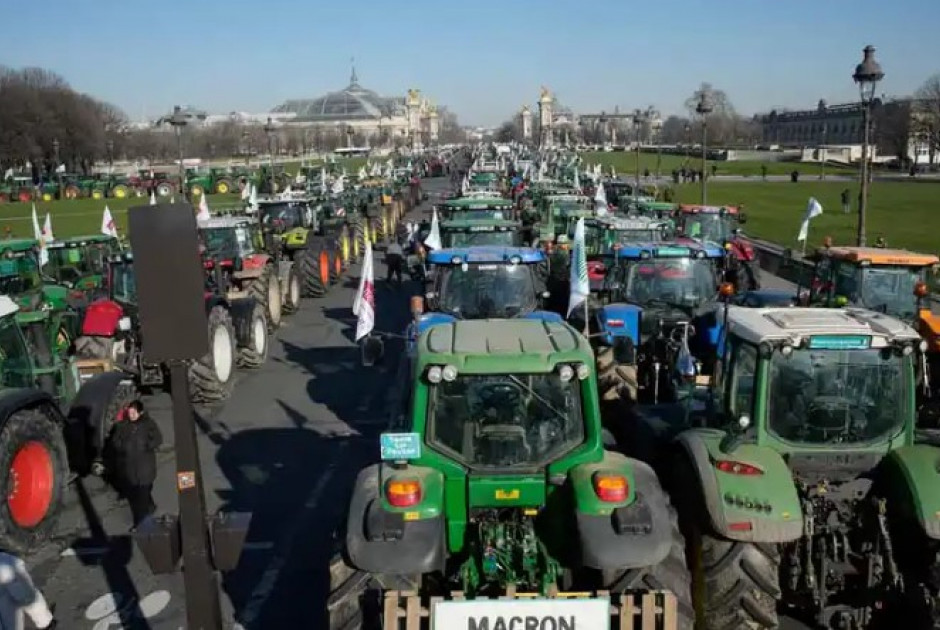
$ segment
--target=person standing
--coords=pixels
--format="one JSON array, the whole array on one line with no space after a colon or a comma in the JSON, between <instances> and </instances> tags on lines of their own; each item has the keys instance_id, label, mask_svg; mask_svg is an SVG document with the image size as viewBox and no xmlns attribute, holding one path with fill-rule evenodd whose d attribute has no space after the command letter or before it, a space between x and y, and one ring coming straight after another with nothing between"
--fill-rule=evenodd
<instances>
[{"instance_id":1,"label":"person standing","mask_svg":"<svg viewBox=\"0 0 940 630\"><path fill-rule=\"evenodd\" d=\"M123 419L119 419L112 431L110 443L114 457L115 475L119 490L128 501L132 513L133 529L156 510L152 495L152 489L156 476L156 451L162 443L162 435L157 424L144 409L143 404L138 400L134 400L125 410Z\"/></svg>"},{"instance_id":2,"label":"person standing","mask_svg":"<svg viewBox=\"0 0 940 630\"><path fill-rule=\"evenodd\" d=\"M841 202L844 215L850 213L850 190L846 187L841 194Z\"/></svg>"},{"instance_id":3,"label":"person standing","mask_svg":"<svg viewBox=\"0 0 940 630\"><path fill-rule=\"evenodd\" d=\"M385 261L387 268L387 274L386 281L390 283L394 274L399 286L402 284L402 271L404 259L404 253L401 245L397 240L393 240L388 246L385 253Z\"/></svg>"},{"instance_id":4,"label":"person standing","mask_svg":"<svg viewBox=\"0 0 940 630\"><path fill-rule=\"evenodd\" d=\"M16 556L0 551L0 630L23 630L25 626L25 617L28 615L33 625L41 630L52 630L57 628L57 622L41 591L34 584L24 561Z\"/></svg>"}]
</instances>

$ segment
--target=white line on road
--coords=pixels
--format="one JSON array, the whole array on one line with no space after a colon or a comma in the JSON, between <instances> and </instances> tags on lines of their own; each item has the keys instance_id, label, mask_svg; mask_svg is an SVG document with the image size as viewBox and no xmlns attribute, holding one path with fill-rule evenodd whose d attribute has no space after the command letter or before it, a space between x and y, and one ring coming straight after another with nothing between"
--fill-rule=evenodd
<instances>
[{"instance_id":1,"label":"white line on road","mask_svg":"<svg viewBox=\"0 0 940 630\"><path fill-rule=\"evenodd\" d=\"M319 500L334 475L338 462L342 462L348 443L342 442L334 452L329 465L325 470L305 500L302 512L294 518L292 524L281 540L277 549L238 617L241 625L245 628L251 628L254 624L275 587L281 571L290 557L295 540L308 526L306 515L318 507Z\"/></svg>"}]
</instances>

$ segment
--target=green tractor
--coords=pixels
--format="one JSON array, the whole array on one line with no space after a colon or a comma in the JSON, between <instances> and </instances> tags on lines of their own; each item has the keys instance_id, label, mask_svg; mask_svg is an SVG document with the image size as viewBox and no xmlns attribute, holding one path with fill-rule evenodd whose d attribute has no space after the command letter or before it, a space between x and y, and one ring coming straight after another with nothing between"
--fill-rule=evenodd
<instances>
[{"instance_id":1,"label":"green tractor","mask_svg":"<svg viewBox=\"0 0 940 630\"><path fill-rule=\"evenodd\" d=\"M671 504L649 465L604 448L593 354L587 340L565 323L528 320L466 320L432 326L421 335L399 368L388 432L381 435L381 462L360 470L349 505L342 553L331 565L330 628L373 627L374 616L384 615L382 628L400 628L399 619L411 630L425 617L432 628L637 628L691 629L693 615L684 542ZM363 346L364 363L373 363L381 353L381 341L371 337ZM382 612L369 608L377 600Z\"/></svg>"},{"instance_id":2,"label":"green tractor","mask_svg":"<svg viewBox=\"0 0 940 630\"><path fill-rule=\"evenodd\" d=\"M226 169L216 168L207 169L188 169L186 173L186 186L191 196L201 196L207 192L210 194L228 194L238 191L236 180Z\"/></svg>"},{"instance_id":3,"label":"green tractor","mask_svg":"<svg viewBox=\"0 0 940 630\"><path fill-rule=\"evenodd\" d=\"M108 260L122 250L117 238L101 234L93 235L72 237L47 243L49 262L44 271L59 284L71 288L74 297L78 297L78 292L92 301L102 289L107 272Z\"/></svg>"},{"instance_id":4,"label":"green tractor","mask_svg":"<svg viewBox=\"0 0 940 630\"><path fill-rule=\"evenodd\" d=\"M440 235L443 249L482 246L522 247L530 245L523 242L524 238L521 222L510 220L485 220L458 219L440 222Z\"/></svg>"},{"instance_id":5,"label":"green tractor","mask_svg":"<svg viewBox=\"0 0 940 630\"><path fill-rule=\"evenodd\" d=\"M306 297L323 297L332 284L338 283L345 268L344 253L351 250L348 240L342 240L343 232L338 239L324 233L324 226L319 223L318 214L311 205L311 200L259 200L258 219L265 251L278 261L281 277L286 272L298 278L300 294ZM296 291L289 286L288 291Z\"/></svg>"},{"instance_id":6,"label":"green tractor","mask_svg":"<svg viewBox=\"0 0 940 630\"><path fill-rule=\"evenodd\" d=\"M568 234L570 230L570 226L576 223L579 218L588 218L596 216L592 199L582 195L566 194L564 195L546 195L540 199L538 231L538 236L543 239L548 238L553 239L559 235Z\"/></svg>"},{"instance_id":7,"label":"green tractor","mask_svg":"<svg viewBox=\"0 0 940 630\"><path fill-rule=\"evenodd\" d=\"M133 385L119 375L103 375L79 384L73 360L53 351L46 335L48 314L44 311L23 312L7 295L0 295L0 435L0 494L6 498L0 510L0 548L18 553L30 553L44 544L54 532L56 521L64 505L66 488L71 475L102 471L96 465L104 456L107 437L114 422L119 421L125 408L138 395Z\"/></svg>"},{"instance_id":8,"label":"green tractor","mask_svg":"<svg viewBox=\"0 0 940 630\"><path fill-rule=\"evenodd\" d=\"M66 353L71 347L80 325L76 309L81 303L81 292L73 293L69 287L44 274L40 269L38 241L31 239L21 238L0 240L0 294L8 295L15 301L21 310L18 317L25 317L26 313L41 311L47 314L46 320L51 346L61 353Z\"/></svg>"},{"instance_id":9,"label":"green tractor","mask_svg":"<svg viewBox=\"0 0 940 630\"><path fill-rule=\"evenodd\" d=\"M818 628L883 628L902 621L910 628L936 628L940 604L940 445L920 443L915 432L915 387L925 344L914 329L890 316L862 309L748 308L725 305L720 316L719 359L713 376L689 394L684 413L665 421L659 413L640 414L636 438L629 441L637 455L654 462L677 507L688 545L698 621L702 628L778 628L778 610Z\"/></svg>"}]
</instances>

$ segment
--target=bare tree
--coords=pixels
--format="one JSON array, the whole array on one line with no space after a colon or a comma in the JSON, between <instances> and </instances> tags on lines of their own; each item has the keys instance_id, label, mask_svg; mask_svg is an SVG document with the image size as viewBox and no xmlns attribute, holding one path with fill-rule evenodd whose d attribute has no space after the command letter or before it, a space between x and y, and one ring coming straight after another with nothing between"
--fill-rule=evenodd
<instances>
[{"instance_id":1,"label":"bare tree","mask_svg":"<svg viewBox=\"0 0 940 630\"><path fill-rule=\"evenodd\" d=\"M880 104L875 110L873 117L874 140L879 151L895 156L903 166L909 159L909 148L912 131L912 103L910 99L903 99Z\"/></svg>"},{"instance_id":2,"label":"bare tree","mask_svg":"<svg viewBox=\"0 0 940 630\"><path fill-rule=\"evenodd\" d=\"M927 79L914 94L915 103L914 120L915 133L926 142L928 150L928 163L930 168L934 167L935 157L940 149L940 74L936 74Z\"/></svg>"}]
</instances>

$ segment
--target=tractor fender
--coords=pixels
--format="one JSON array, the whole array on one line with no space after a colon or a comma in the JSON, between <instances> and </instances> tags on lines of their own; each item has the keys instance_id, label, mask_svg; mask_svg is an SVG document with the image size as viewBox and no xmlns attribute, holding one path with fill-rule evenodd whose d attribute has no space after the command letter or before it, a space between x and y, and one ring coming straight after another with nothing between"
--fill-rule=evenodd
<instances>
[{"instance_id":1,"label":"tractor fender","mask_svg":"<svg viewBox=\"0 0 940 630\"><path fill-rule=\"evenodd\" d=\"M917 523L929 538L936 540L940 539L940 485L937 481L940 458L940 447L924 444L916 444L901 447L888 453L879 465L876 478L880 492L887 498L888 509L911 522Z\"/></svg>"},{"instance_id":2,"label":"tractor fender","mask_svg":"<svg viewBox=\"0 0 940 630\"><path fill-rule=\"evenodd\" d=\"M595 569L636 568L655 566L668 556L673 541L668 499L651 467L644 463L607 450L602 461L579 465L569 471L569 479L574 493L581 565ZM628 489L626 500L621 504L604 503L598 498L593 486L594 475L599 472L613 472L621 474L627 479Z\"/></svg>"},{"instance_id":3,"label":"tractor fender","mask_svg":"<svg viewBox=\"0 0 940 630\"><path fill-rule=\"evenodd\" d=\"M91 462L85 460L89 454L100 455L103 451L107 438L107 433L110 428L105 421L109 406L114 398L114 393L122 383L132 382L125 373L118 371L110 371L98 374L84 381L70 405L66 415L67 429L67 444L73 468L80 470L87 470Z\"/></svg>"},{"instance_id":4,"label":"tractor fender","mask_svg":"<svg viewBox=\"0 0 940 630\"><path fill-rule=\"evenodd\" d=\"M928 353L940 353L940 316L935 316L929 308L923 308L919 310L916 326L916 328L923 339L927 340L928 344Z\"/></svg>"},{"instance_id":5,"label":"tractor fender","mask_svg":"<svg viewBox=\"0 0 940 630\"><path fill-rule=\"evenodd\" d=\"M403 471L391 471L398 476L421 479L422 483L422 494L419 505L405 509L391 508L381 496L381 484L383 477L388 477L382 464L373 464L360 471L354 486L347 519L346 550L349 562L358 569L371 573L415 574L443 571L446 556L444 519L442 511L443 499L443 477L439 471L423 467L409 466Z\"/></svg>"},{"instance_id":6,"label":"tractor fender","mask_svg":"<svg viewBox=\"0 0 940 630\"><path fill-rule=\"evenodd\" d=\"M755 260L755 252L752 246L742 239L734 239L729 242L731 249L731 254L739 261L744 261L749 262Z\"/></svg>"},{"instance_id":7,"label":"tractor fender","mask_svg":"<svg viewBox=\"0 0 940 630\"><path fill-rule=\"evenodd\" d=\"M113 337L118 329L120 320L124 315L123 307L111 300L105 299L90 304L85 310L80 333L84 336Z\"/></svg>"},{"instance_id":8,"label":"tractor fender","mask_svg":"<svg viewBox=\"0 0 940 630\"><path fill-rule=\"evenodd\" d=\"M730 454L722 453L719 445L726 432L714 429L691 429L680 434L675 442L681 457L679 465L669 468L676 477L673 481L674 488L698 510L704 510L694 518L706 518L714 533L730 540L746 542L784 543L799 539L803 533L802 508L791 473L782 456L772 449L754 444L741 444ZM758 469L761 474L736 474L719 470L717 466L720 461L738 462ZM690 474L693 479L683 478Z\"/></svg>"},{"instance_id":9,"label":"tractor fender","mask_svg":"<svg viewBox=\"0 0 940 630\"><path fill-rule=\"evenodd\" d=\"M640 321L643 311L641 307L631 304L615 303L602 306L597 312L597 322L607 345L613 345L614 337L630 337L637 347L640 342Z\"/></svg>"},{"instance_id":10,"label":"tractor fender","mask_svg":"<svg viewBox=\"0 0 940 630\"><path fill-rule=\"evenodd\" d=\"M37 388L11 388L0 391L0 424L5 423L10 416L20 409L41 406L47 407L56 418L62 419L54 398L49 393Z\"/></svg>"}]
</instances>

